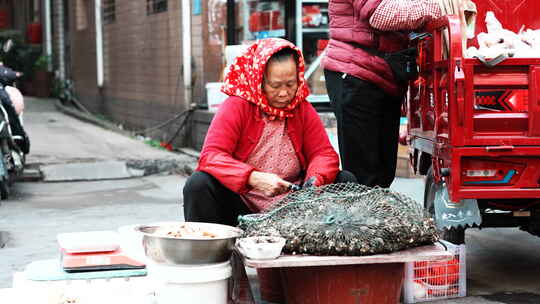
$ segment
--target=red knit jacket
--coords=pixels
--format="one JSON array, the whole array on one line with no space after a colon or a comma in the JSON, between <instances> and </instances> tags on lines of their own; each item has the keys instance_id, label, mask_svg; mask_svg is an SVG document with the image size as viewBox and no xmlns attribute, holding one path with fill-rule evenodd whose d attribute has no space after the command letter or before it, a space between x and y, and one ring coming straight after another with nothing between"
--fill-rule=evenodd
<instances>
[{"instance_id":1,"label":"red knit jacket","mask_svg":"<svg viewBox=\"0 0 540 304\"><path fill-rule=\"evenodd\" d=\"M249 175L256 169L245 162L256 146L261 136L264 126L262 114L257 105L238 97L229 97L220 107L210 126L206 136L197 170L205 172L213 176L229 189L241 195L251 189L248 183ZM316 176L319 185L326 184L333 182L339 170L339 159L329 140L318 114L309 102L303 101L294 109L292 118L287 118L287 131L306 177Z\"/></svg>"},{"instance_id":2,"label":"red knit jacket","mask_svg":"<svg viewBox=\"0 0 540 304\"><path fill-rule=\"evenodd\" d=\"M404 92L405 88L396 83L392 72L385 60L375 55L371 55L362 49L354 46L355 43L371 48L375 48L383 52L394 52L406 48L408 44L408 37L406 32L392 31L380 31L372 27L369 22L373 13L381 2L381 0L364 0L360 1L350 0L330 0L329 5L330 29L330 40L322 64L325 69L333 71L345 73L370 82L385 90L388 94L398 96Z\"/></svg>"}]
</instances>

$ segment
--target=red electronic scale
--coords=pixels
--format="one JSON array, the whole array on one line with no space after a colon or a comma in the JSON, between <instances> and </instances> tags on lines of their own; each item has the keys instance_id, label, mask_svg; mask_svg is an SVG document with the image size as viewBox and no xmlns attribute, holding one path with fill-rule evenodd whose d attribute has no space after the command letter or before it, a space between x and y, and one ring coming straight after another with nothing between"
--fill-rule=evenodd
<instances>
[{"instance_id":1,"label":"red electronic scale","mask_svg":"<svg viewBox=\"0 0 540 304\"><path fill-rule=\"evenodd\" d=\"M67 253L65 250L61 249L61 263L64 271L72 273L73 272L98 271L113 270L123 270L142 269L146 268L146 264L135 260L123 254L120 249L109 252L97 252L75 253Z\"/></svg>"},{"instance_id":2,"label":"red electronic scale","mask_svg":"<svg viewBox=\"0 0 540 304\"><path fill-rule=\"evenodd\" d=\"M94 232L62 233L58 235L58 239L61 253L61 262L63 269L67 272L101 271L108 270L122 270L145 269L146 265L125 255L120 248L118 233L111 231L96 231Z\"/></svg>"}]
</instances>

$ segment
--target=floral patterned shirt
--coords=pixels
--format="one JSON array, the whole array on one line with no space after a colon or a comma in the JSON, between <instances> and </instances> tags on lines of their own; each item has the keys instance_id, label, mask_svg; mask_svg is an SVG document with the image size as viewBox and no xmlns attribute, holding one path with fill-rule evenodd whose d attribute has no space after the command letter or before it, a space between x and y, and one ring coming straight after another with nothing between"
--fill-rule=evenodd
<instances>
[{"instance_id":1,"label":"floral patterned shirt","mask_svg":"<svg viewBox=\"0 0 540 304\"><path fill-rule=\"evenodd\" d=\"M283 179L293 183L299 183L301 180L301 166L291 141L286 132L286 120L269 120L265 114L265 126L261 137L253 152L248 159L246 163L256 168L259 171L276 174ZM265 210L271 207L277 202L283 198L287 193L272 197L268 197L258 190L253 189L244 195L242 197L247 205L252 211L257 212Z\"/></svg>"}]
</instances>

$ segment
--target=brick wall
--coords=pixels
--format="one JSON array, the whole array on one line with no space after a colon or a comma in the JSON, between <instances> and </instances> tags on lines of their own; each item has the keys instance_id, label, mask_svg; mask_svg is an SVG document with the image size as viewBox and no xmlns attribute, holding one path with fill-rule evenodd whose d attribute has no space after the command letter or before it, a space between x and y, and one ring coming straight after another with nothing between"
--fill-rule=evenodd
<instances>
[{"instance_id":1,"label":"brick wall","mask_svg":"<svg viewBox=\"0 0 540 304\"><path fill-rule=\"evenodd\" d=\"M70 3L71 69L76 91L83 104L93 111L106 116L130 129L141 129L156 125L175 116L188 108L190 101L184 101L183 93L182 62L182 39L181 1L168 0L168 11L147 16L146 1L116 0L115 21L104 25L104 87L99 90L96 84L96 69L94 0L77 0ZM205 83L219 80L222 69L222 45L208 45L208 26L207 1L203 1L202 14L192 16L192 36L193 102L200 103L205 99ZM180 124L174 124L150 135L160 139L170 139ZM175 142L176 145L190 144L187 128ZM85 19L88 27L82 27ZM78 30L77 25L83 29Z\"/></svg>"},{"instance_id":2,"label":"brick wall","mask_svg":"<svg viewBox=\"0 0 540 304\"><path fill-rule=\"evenodd\" d=\"M95 41L94 12L94 3L90 0L77 0L70 2L69 8L70 16L69 20L70 24L71 56L71 67L72 77L75 82L75 86L76 92L83 104L93 111L100 112L101 108L96 101L99 92L96 83L96 62ZM87 26L83 25L87 22Z\"/></svg>"}]
</instances>

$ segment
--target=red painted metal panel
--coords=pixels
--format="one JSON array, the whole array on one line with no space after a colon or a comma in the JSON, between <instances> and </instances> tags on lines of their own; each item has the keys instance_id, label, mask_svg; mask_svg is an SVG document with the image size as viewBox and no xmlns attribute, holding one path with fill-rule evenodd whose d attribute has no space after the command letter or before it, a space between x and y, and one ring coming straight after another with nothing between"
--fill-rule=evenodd
<instances>
[{"instance_id":1,"label":"red painted metal panel","mask_svg":"<svg viewBox=\"0 0 540 304\"><path fill-rule=\"evenodd\" d=\"M540 58L510 58L493 68L484 67L477 59L464 59L462 53L459 20L449 15L432 23L427 28L434 36L421 42L420 80L416 82L415 98L408 100L409 130L412 148L432 154L435 179L441 178L439 169L449 168L451 173L446 179L451 200L458 201L465 198L540 198ZM486 31L484 19L487 11L493 11L505 28L517 32L523 27L540 30L540 0L475 0L478 9L477 24L477 33ZM462 160L471 156L502 161L514 161L523 165L511 182L503 185L464 185L462 177ZM442 55L443 35L441 29L448 26L450 51L447 58ZM489 103L493 90L502 92L493 103Z\"/></svg>"},{"instance_id":2,"label":"red painted metal panel","mask_svg":"<svg viewBox=\"0 0 540 304\"><path fill-rule=\"evenodd\" d=\"M494 121L502 121L503 123L502 128L506 130L527 130L529 127L528 123L529 121L529 115L522 113L515 113L512 115L507 116L503 114L495 113L487 113L483 114L479 114L475 116L473 129L479 131L483 133L491 133L497 136L501 136L500 132L501 130L501 125L495 125L490 122ZM522 136L526 134L523 132L515 131L515 134L508 134L506 135Z\"/></svg>"},{"instance_id":3,"label":"red painted metal panel","mask_svg":"<svg viewBox=\"0 0 540 304\"><path fill-rule=\"evenodd\" d=\"M506 199L517 198L540 198L540 146L530 147L499 146L495 147L486 146L484 147L450 148L445 150L446 156L451 158L451 162L447 164L451 171L448 183L450 186L449 192L453 201L457 201L468 198L479 199L497 199L502 198ZM463 162L475 158L485 161L491 161L502 164L494 169L502 168L514 165L514 168L519 171L510 183L502 185L491 184L485 185L464 185L463 180Z\"/></svg>"},{"instance_id":4,"label":"red painted metal panel","mask_svg":"<svg viewBox=\"0 0 540 304\"><path fill-rule=\"evenodd\" d=\"M540 62L535 59L528 59L518 60L513 59L493 68L484 67L477 60L466 60L465 68L467 81L466 87L467 95L465 108L466 126L464 134L451 142L456 146L503 145L540 145L540 132L535 131L536 126L535 117L539 116L540 109L536 103L530 103L525 108L525 112L515 111L484 112L471 110L475 107L476 94L489 90L523 91L528 99L533 100L537 94L537 64L540 68Z\"/></svg>"},{"instance_id":5,"label":"red painted metal panel","mask_svg":"<svg viewBox=\"0 0 540 304\"><path fill-rule=\"evenodd\" d=\"M529 102L529 129L528 136L540 136L540 98L539 94L540 86L540 66L531 66L530 77Z\"/></svg>"}]
</instances>

